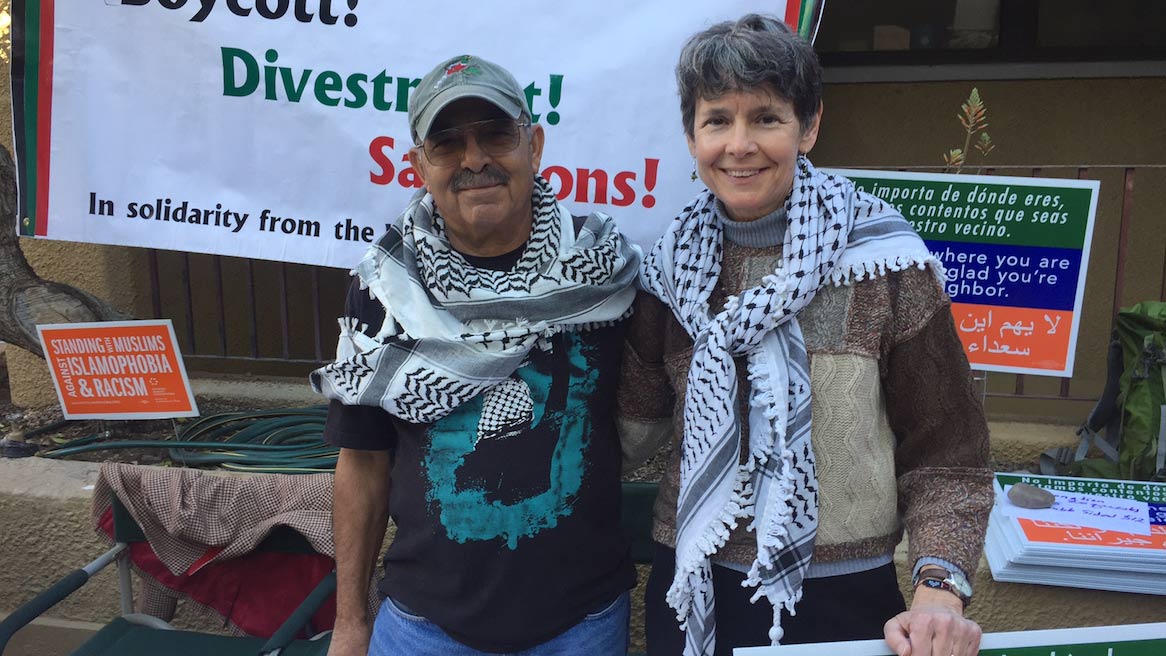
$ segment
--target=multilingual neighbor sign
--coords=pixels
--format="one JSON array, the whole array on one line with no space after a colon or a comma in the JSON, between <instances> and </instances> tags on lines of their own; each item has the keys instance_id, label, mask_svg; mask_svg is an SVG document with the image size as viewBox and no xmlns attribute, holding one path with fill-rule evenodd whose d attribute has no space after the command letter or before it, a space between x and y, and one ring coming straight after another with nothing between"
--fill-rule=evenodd
<instances>
[{"instance_id":1,"label":"multilingual neighbor sign","mask_svg":"<svg viewBox=\"0 0 1166 656\"><path fill-rule=\"evenodd\" d=\"M959 334L973 369L1071 377L1100 182L1085 180L959 175L838 169L861 188L895 205L915 228L946 269L946 288Z\"/></svg>"},{"instance_id":2,"label":"multilingual neighbor sign","mask_svg":"<svg viewBox=\"0 0 1166 656\"><path fill-rule=\"evenodd\" d=\"M1166 652L1166 623L1145 624L985 634L982 638L979 656L1163 656ZM882 639L792 646L736 648L733 656L894 656Z\"/></svg>"},{"instance_id":3,"label":"multilingual neighbor sign","mask_svg":"<svg viewBox=\"0 0 1166 656\"><path fill-rule=\"evenodd\" d=\"M141 321L104 322L42 325L37 327L44 353L65 419L151 419L199 416L170 320L145 320Z\"/></svg>"},{"instance_id":4,"label":"multilingual neighbor sign","mask_svg":"<svg viewBox=\"0 0 1166 656\"><path fill-rule=\"evenodd\" d=\"M412 141L407 122L409 96L426 72L442 61L470 52L507 67L524 88L532 119L547 132L540 171L575 212L602 210L616 217L626 235L650 245L675 213L702 187L691 179L673 70L685 38L715 23L755 11L773 13L792 25L807 24L813 3L796 0L658 0L548 3L538 0L392 2L365 0L25 0L14 4L13 84L22 235L64 240L169 249L350 268L423 183L407 158Z\"/></svg>"}]
</instances>

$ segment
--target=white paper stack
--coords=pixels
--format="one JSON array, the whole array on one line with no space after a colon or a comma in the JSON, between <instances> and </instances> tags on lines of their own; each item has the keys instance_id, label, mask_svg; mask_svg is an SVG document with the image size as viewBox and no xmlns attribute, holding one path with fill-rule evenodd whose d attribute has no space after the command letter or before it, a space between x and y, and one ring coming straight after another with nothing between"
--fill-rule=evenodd
<instances>
[{"instance_id":1,"label":"white paper stack","mask_svg":"<svg viewBox=\"0 0 1166 656\"><path fill-rule=\"evenodd\" d=\"M998 474L996 480L996 502L990 518L985 550L995 580L1166 595L1166 484L1077 478ZM1021 508L1008 501L1007 490L1016 483L1025 483L1049 490L1056 498L1053 508L1037 510Z\"/></svg>"}]
</instances>

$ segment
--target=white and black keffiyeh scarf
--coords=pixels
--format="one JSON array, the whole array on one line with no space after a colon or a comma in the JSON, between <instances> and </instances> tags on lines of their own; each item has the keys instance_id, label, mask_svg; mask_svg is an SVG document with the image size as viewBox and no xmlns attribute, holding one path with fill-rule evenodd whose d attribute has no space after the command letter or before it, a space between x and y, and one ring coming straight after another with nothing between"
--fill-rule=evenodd
<instances>
[{"instance_id":1,"label":"white and black keffiyeh scarf","mask_svg":"<svg viewBox=\"0 0 1166 656\"><path fill-rule=\"evenodd\" d=\"M723 546L740 518L749 518L757 540L757 555L744 584L757 587L753 601L765 595L775 608L770 638L777 645L783 634L779 621L783 607L793 613L812 554L817 525L818 491L811 437L811 405L809 359L797 316L824 284L844 284L893 271L930 265L941 276L939 265L907 222L889 204L855 189L851 180L819 173L803 155L786 206L789 224L784 234L782 264L756 287L727 298L724 309L714 315L707 302L721 273L722 228L715 214L716 199L707 189L679 214L645 259L640 284L667 304L695 343L686 392L677 518L676 573L667 598L686 632L685 656L712 655L715 635L710 557ZM746 356L751 390L748 418L750 449L745 465L740 465L741 435L735 357Z\"/></svg>"},{"instance_id":2,"label":"white and black keffiyeh scarf","mask_svg":"<svg viewBox=\"0 0 1166 656\"><path fill-rule=\"evenodd\" d=\"M381 239L371 247L353 272L385 308L386 318L375 337L367 337L354 319L341 319L341 333L335 362L313 372L309 378L317 392L348 405L378 406L406 421L425 424L440 419L468 400L508 380L536 346L549 344L548 338L559 332L591 329L613 323L629 314L641 255L639 248L622 237L611 218L597 212L587 217L577 235L572 214L558 202L548 183L538 176L532 195L533 225L525 250L512 270L504 272L475 268L450 246L432 196L422 189Z\"/></svg>"}]
</instances>

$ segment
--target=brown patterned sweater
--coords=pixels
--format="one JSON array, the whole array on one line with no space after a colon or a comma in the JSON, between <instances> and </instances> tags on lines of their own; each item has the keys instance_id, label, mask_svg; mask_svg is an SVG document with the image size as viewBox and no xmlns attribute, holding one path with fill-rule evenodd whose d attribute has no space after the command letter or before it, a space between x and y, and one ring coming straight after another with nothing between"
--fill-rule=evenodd
<instances>
[{"instance_id":1,"label":"brown patterned sweater","mask_svg":"<svg viewBox=\"0 0 1166 656\"><path fill-rule=\"evenodd\" d=\"M809 576L825 576L860 571L888 563L905 527L909 538L909 563L933 558L958 567L971 579L979 563L992 497L987 425L950 312L950 302L932 272L913 268L846 285L821 289L799 317L811 362L812 436L820 487L819 526ZM651 295L640 293L627 343L618 400L626 467L633 467L652 455L671 434L672 449L656 503L653 537L662 544L676 546L675 520L679 481L679 444L683 429L683 404L693 343L667 307ZM778 265L780 248L741 246L725 238L721 277L710 299L710 308L722 309L727 295L755 285ZM741 523L713 560L732 567L747 567L756 555L756 539ZM744 359L739 359L739 402L746 415L749 390ZM748 454L747 422L742 422L742 454Z\"/></svg>"}]
</instances>

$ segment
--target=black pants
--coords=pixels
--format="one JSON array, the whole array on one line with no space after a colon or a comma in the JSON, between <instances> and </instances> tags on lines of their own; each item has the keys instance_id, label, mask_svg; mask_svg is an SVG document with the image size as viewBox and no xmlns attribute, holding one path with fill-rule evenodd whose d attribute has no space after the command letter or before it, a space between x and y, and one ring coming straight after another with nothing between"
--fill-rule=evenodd
<instances>
[{"instance_id":1,"label":"black pants","mask_svg":"<svg viewBox=\"0 0 1166 656\"><path fill-rule=\"evenodd\" d=\"M796 606L796 616L782 612L783 644L793 644L882 638L884 623L905 609L905 603L898 586L894 564L888 564L873 570L847 575L805 580L803 587L803 598ZM772 607L764 597L753 603L748 602L756 588L741 587L746 574L715 565L712 569L716 616L716 656L729 656L734 647L769 645L768 633L773 617ZM655 558L645 591L645 629L648 656L678 656L684 652L684 634L679 628L675 612L664 599L672 581L675 565L675 551L657 543Z\"/></svg>"}]
</instances>

